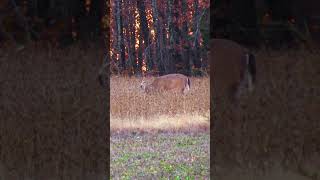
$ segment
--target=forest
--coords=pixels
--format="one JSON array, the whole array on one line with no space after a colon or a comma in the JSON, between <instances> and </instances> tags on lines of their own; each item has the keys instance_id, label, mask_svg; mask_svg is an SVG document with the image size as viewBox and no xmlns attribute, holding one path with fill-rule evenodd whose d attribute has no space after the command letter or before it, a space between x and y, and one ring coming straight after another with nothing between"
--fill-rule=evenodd
<instances>
[{"instance_id":1,"label":"forest","mask_svg":"<svg viewBox=\"0 0 320 180\"><path fill-rule=\"evenodd\" d=\"M111 74L117 74L121 73L130 75L137 74L159 74L161 75L176 72L183 73L189 75L204 75L208 66L206 59L207 43L209 39L209 20L210 15L209 6L209 0L169 0L164 2L159 0L141 1L130 0L126 1L112 0L111 5L110 35Z\"/></svg>"},{"instance_id":2,"label":"forest","mask_svg":"<svg viewBox=\"0 0 320 180\"><path fill-rule=\"evenodd\" d=\"M156 74L166 74L174 72L179 72L191 75L203 75L208 67L206 60L207 43L209 39L210 15L209 4L209 0L169 0L164 3L158 0L142 1L136 1L132 0L124 1L115 0L107 1L75 0L71 1L55 0L46 1L30 0L5 0L0 3L1 16L0 17L0 38L1 46L8 46L20 49L31 42L43 42L49 46L55 48L60 48L67 47L76 42L80 42L85 44L91 42L101 42L101 46L106 46L110 51L106 52L108 58L106 60L111 66L111 73L117 74L140 75L145 72Z\"/></svg>"},{"instance_id":3,"label":"forest","mask_svg":"<svg viewBox=\"0 0 320 180\"><path fill-rule=\"evenodd\" d=\"M99 0L92 1L90 0L73 0L69 1L61 0L50 0L46 1L32 0L2 0L0 3L0 43L2 47L20 47L25 46L34 42L44 42L54 48L61 48L66 47L74 43L79 42L102 41L101 45L106 45L102 43L108 38L109 26L108 20L109 10L109 1Z\"/></svg>"}]
</instances>

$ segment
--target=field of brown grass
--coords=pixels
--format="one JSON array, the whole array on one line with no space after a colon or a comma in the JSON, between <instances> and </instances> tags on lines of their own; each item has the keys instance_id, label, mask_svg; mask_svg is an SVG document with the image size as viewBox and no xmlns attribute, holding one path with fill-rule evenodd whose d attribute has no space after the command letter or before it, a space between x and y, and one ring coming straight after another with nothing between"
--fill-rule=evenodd
<instances>
[{"instance_id":1,"label":"field of brown grass","mask_svg":"<svg viewBox=\"0 0 320 180\"><path fill-rule=\"evenodd\" d=\"M147 95L140 88L140 84L143 78L133 77L120 77L112 76L110 80L110 124L111 130L110 145L111 159L110 163L111 179L157 179L161 178L178 179L209 179L209 140L210 100L210 83L208 77L200 78L191 78L191 90L185 95L169 92L165 92ZM146 81L150 82L155 78L147 78Z\"/></svg>"},{"instance_id":2,"label":"field of brown grass","mask_svg":"<svg viewBox=\"0 0 320 180\"><path fill-rule=\"evenodd\" d=\"M63 49L57 49L47 48L45 44L30 44L19 52L12 49L0 49L0 179L6 180L17 179L103 179L108 163L107 157L107 145L106 138L108 131L108 124L106 120L109 96L97 81L97 73L102 63L104 50L96 44L86 45L76 45Z\"/></svg>"},{"instance_id":3,"label":"field of brown grass","mask_svg":"<svg viewBox=\"0 0 320 180\"><path fill-rule=\"evenodd\" d=\"M103 174L108 163L105 156L107 151L106 145L107 123L105 118L109 105L109 97L106 91L99 86L96 78L103 56L104 50L93 47L76 46L65 49L53 50L40 46L28 47L19 52L1 49L0 56L0 174L0 179L14 179L32 177L45 180L47 176L57 179L90 179L91 174ZM303 50L285 52L276 52L271 55L263 51L257 51L257 84L252 96L243 98L241 102L242 113L237 122L227 120L222 122L213 137L215 154L211 154L217 179L228 179L228 174L239 179L249 179L241 174L231 175L232 168L253 169L262 169L266 172L278 163L280 168L290 169L306 179L318 180L320 176L320 126L319 115L320 93L320 55ZM209 89L209 78L191 78L191 92L184 97L168 94L145 96L139 89L141 78L112 77L110 101L111 129L118 131L132 129L151 132L170 129L174 132L181 129L188 131L208 129L210 100ZM164 172L173 177L208 177L209 138L207 134L181 134L170 133L157 136L141 135L111 136L112 146L117 150L111 160L114 164L114 173L123 172L124 177L136 177L133 170L144 164L141 159L149 158L153 164L145 172L158 175ZM228 114L229 107L222 107L223 113ZM163 160L164 151L168 152L167 161ZM159 171L157 162L162 158ZM137 160L137 164L133 164L131 157ZM186 153L181 156L174 156L178 153ZM133 154L135 150L141 154Z\"/></svg>"},{"instance_id":4,"label":"field of brown grass","mask_svg":"<svg viewBox=\"0 0 320 180\"><path fill-rule=\"evenodd\" d=\"M222 119L214 120L215 130L211 137L214 143L214 154L210 154L214 161L212 165L217 171L214 172L218 179L228 179L230 172L238 168L247 171L263 170L265 174L270 173L269 169L280 163L278 170L283 173L285 168L286 171L292 171L308 179L320 179L320 125L319 116L320 94L320 54L302 49L297 50L266 52L262 50L255 52L257 64L257 83L255 89L251 95L242 98L241 105L241 110L236 120L229 119L228 115L230 112L228 106L222 106L217 109L216 113L221 115ZM240 179L249 179L249 176L238 174L234 176ZM291 178L279 178L281 173L276 176L280 179L293 179ZM225 169L224 173L221 169Z\"/></svg>"},{"instance_id":5,"label":"field of brown grass","mask_svg":"<svg viewBox=\"0 0 320 180\"><path fill-rule=\"evenodd\" d=\"M196 130L204 130L209 129L210 109L210 81L208 77L200 78L191 78L191 90L185 95L177 94L170 92L166 92L148 95L142 92L140 85L142 78L132 77L120 77L112 76L110 80L110 125L112 131L119 131L131 129L144 131L163 130L168 130L172 131L179 130ZM154 78L148 78L146 81L151 82Z\"/></svg>"}]
</instances>

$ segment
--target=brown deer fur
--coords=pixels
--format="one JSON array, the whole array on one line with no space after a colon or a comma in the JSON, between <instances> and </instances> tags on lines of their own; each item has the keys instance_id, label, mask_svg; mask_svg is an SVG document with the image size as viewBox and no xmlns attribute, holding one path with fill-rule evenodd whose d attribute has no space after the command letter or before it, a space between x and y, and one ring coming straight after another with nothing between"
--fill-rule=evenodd
<instances>
[{"instance_id":1,"label":"brown deer fur","mask_svg":"<svg viewBox=\"0 0 320 180\"><path fill-rule=\"evenodd\" d=\"M253 89L253 84L255 80L256 69L255 65L255 61L254 57L247 49L232 41L224 39L212 39L210 42L210 48L209 57L211 69L211 76L213 83L211 83L213 86L213 93L215 97L226 97L234 101L238 100L239 96L242 92L243 89L249 89L249 91Z\"/></svg>"},{"instance_id":2,"label":"brown deer fur","mask_svg":"<svg viewBox=\"0 0 320 180\"><path fill-rule=\"evenodd\" d=\"M162 76L156 78L151 84L147 85L148 84L144 81L142 81L141 86L141 90L142 88L145 93L159 92L162 91L172 91L180 93L185 94L190 90L190 79L184 75L180 74L170 74Z\"/></svg>"}]
</instances>

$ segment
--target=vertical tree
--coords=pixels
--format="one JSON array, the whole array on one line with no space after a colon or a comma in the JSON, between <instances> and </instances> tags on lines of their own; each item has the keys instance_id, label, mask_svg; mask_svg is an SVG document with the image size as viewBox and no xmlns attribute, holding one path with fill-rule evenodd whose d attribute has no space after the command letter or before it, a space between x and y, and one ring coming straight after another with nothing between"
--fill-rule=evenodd
<instances>
[{"instance_id":1,"label":"vertical tree","mask_svg":"<svg viewBox=\"0 0 320 180\"><path fill-rule=\"evenodd\" d=\"M174 4L172 13L173 13L172 33L172 36L174 45L172 51L173 49L173 58L172 60L175 66L176 71L180 72L183 71L184 65L183 60L182 62L181 43L181 36L180 21L181 21L183 17L179 15L182 13L181 10L181 0L173 0Z\"/></svg>"},{"instance_id":2,"label":"vertical tree","mask_svg":"<svg viewBox=\"0 0 320 180\"><path fill-rule=\"evenodd\" d=\"M150 31L148 26L147 19L146 8L144 0L137 0L137 7L139 12L140 22L141 32L143 37L144 43L145 41L146 53L146 58L148 69L152 70L153 68L154 62L152 61L150 47L150 37L149 35Z\"/></svg>"},{"instance_id":3,"label":"vertical tree","mask_svg":"<svg viewBox=\"0 0 320 180\"><path fill-rule=\"evenodd\" d=\"M201 68L200 53L200 44L199 40L200 34L200 27L199 29L200 23L200 16L201 18L199 11L199 0L194 0L194 14L193 31L194 35L193 50L193 60L195 68Z\"/></svg>"},{"instance_id":4,"label":"vertical tree","mask_svg":"<svg viewBox=\"0 0 320 180\"><path fill-rule=\"evenodd\" d=\"M135 46L136 42L136 38L135 31L136 31L135 24L135 4L133 0L128 0L126 5L128 6L128 22L127 20L128 28L127 32L128 38L127 40L128 44L128 55L129 63L135 74L139 72L137 62L136 64L136 59L137 59Z\"/></svg>"},{"instance_id":5,"label":"vertical tree","mask_svg":"<svg viewBox=\"0 0 320 180\"><path fill-rule=\"evenodd\" d=\"M190 75L192 72L193 61L192 58L190 58L191 51L189 39L188 30L188 18L187 20L188 14L187 15L188 9L188 5L186 0L182 0L182 11L184 19L183 22L182 27L182 31L183 43L182 41L183 45L184 53L183 51L184 57L183 55L184 63L184 69L188 72L186 73Z\"/></svg>"},{"instance_id":6,"label":"vertical tree","mask_svg":"<svg viewBox=\"0 0 320 180\"><path fill-rule=\"evenodd\" d=\"M123 24L122 7L122 0L116 0L116 15L117 33L117 49L119 53L120 51L120 60L121 64L120 65L122 70L124 70L126 69L125 54L124 38L123 33Z\"/></svg>"},{"instance_id":7,"label":"vertical tree","mask_svg":"<svg viewBox=\"0 0 320 180\"><path fill-rule=\"evenodd\" d=\"M91 24L90 28L91 36L93 37L91 38L96 40L97 38L101 36L101 28L102 30L101 20L103 17L103 11L105 11L105 9L103 9L105 2L104 0L91 0L90 7L89 15Z\"/></svg>"},{"instance_id":8,"label":"vertical tree","mask_svg":"<svg viewBox=\"0 0 320 180\"><path fill-rule=\"evenodd\" d=\"M143 57L143 39L141 35L139 35L139 42L138 47L139 45L138 52L138 64L139 74L142 74L142 70L143 60L142 55Z\"/></svg>"},{"instance_id":9,"label":"vertical tree","mask_svg":"<svg viewBox=\"0 0 320 180\"><path fill-rule=\"evenodd\" d=\"M162 35L161 28L158 11L157 0L152 0L153 17L153 21L155 25L155 40L156 44L155 49L156 47L155 59L157 63L158 61L158 66L160 74L164 74L166 71L163 60L163 51L162 53L163 46L163 42L161 36Z\"/></svg>"},{"instance_id":10,"label":"vertical tree","mask_svg":"<svg viewBox=\"0 0 320 180\"><path fill-rule=\"evenodd\" d=\"M166 50L167 55L166 60L167 58L166 65L168 70L167 71L168 73L173 72L175 71L175 67L173 66L174 44L174 32L172 16L173 16L173 0L168 0L167 3L167 23L167 27L169 36L167 48L167 52Z\"/></svg>"}]
</instances>

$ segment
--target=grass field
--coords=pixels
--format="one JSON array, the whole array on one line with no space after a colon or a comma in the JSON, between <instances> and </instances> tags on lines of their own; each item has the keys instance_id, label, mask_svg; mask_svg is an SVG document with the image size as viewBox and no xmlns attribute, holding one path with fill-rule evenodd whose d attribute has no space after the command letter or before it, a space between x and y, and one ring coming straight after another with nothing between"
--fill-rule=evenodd
<instances>
[{"instance_id":1,"label":"grass field","mask_svg":"<svg viewBox=\"0 0 320 180\"><path fill-rule=\"evenodd\" d=\"M111 136L111 159L110 163L111 167L111 173L112 179L168 179L209 179L210 164L209 163L209 134L199 133L201 134L167 133L161 133L159 134L139 134L127 136Z\"/></svg>"},{"instance_id":2,"label":"grass field","mask_svg":"<svg viewBox=\"0 0 320 180\"><path fill-rule=\"evenodd\" d=\"M191 90L187 95L181 95L167 92L150 95L144 94L140 89L141 78L117 77L111 77L110 90L110 101L111 151L111 175L112 179L148 179L152 178L161 179L195 179L209 179L209 148L210 136L209 138L210 89L209 78L191 78ZM151 82L154 78L149 78L147 81Z\"/></svg>"},{"instance_id":3,"label":"grass field","mask_svg":"<svg viewBox=\"0 0 320 180\"><path fill-rule=\"evenodd\" d=\"M98 71L101 66L105 49L97 44L83 45L78 44L71 47L60 49L51 48L40 42L38 43L30 44L20 51L13 49L0 49L0 176L0 180L22 179L102 179L93 176L93 174L104 175L108 163L107 158L108 145L106 141L107 131L106 110L109 97L106 93L105 89L101 88L97 79Z\"/></svg>"},{"instance_id":4,"label":"grass field","mask_svg":"<svg viewBox=\"0 0 320 180\"><path fill-rule=\"evenodd\" d=\"M111 77L110 90L110 112L111 122L110 126L112 131L118 131L130 129L138 129L145 131L153 132L159 130L170 131L183 130L189 130L196 131L209 128L210 98L210 85L209 78L191 78L191 89L188 94L184 95L167 92L150 95L144 94L140 89L141 78L117 77ZM147 81L151 82L153 78L149 78Z\"/></svg>"},{"instance_id":5,"label":"grass field","mask_svg":"<svg viewBox=\"0 0 320 180\"><path fill-rule=\"evenodd\" d=\"M217 175L216 179L259 179L305 179L320 180L320 130L319 115L320 93L320 62L319 64L320 55L319 51L311 52L305 49L291 49L293 50L275 51L268 52L261 50L255 52L257 64L257 80L254 91L250 95L241 99L239 116L234 121L228 118L228 107L222 107L216 112L221 114L222 120L213 121L215 128L213 137L215 155L213 165L218 170L214 173ZM248 174L253 174L261 170L266 175L273 174L273 177L265 178L254 178L255 176L245 176ZM240 169L241 173L235 174L229 172L235 169Z\"/></svg>"},{"instance_id":6,"label":"grass field","mask_svg":"<svg viewBox=\"0 0 320 180\"><path fill-rule=\"evenodd\" d=\"M104 49L97 50L96 46L90 47L75 46L71 48L58 50L48 49L42 45L35 47L29 47L19 52L0 49L0 90L0 111L1 115L0 128L0 179L14 179L31 177L59 179L79 179L91 176L91 174L105 175L107 160L107 123L105 119L108 107L109 95L99 84L96 78L103 58ZM213 137L216 155L213 162L216 179L260 179L253 172L264 170L264 175L271 174L269 169L276 168L272 176L263 179L301 179L320 180L320 126L319 115L320 93L320 53L311 53L305 50L280 51L269 54L261 50L256 52L257 66L257 84L252 94L241 101L241 105L244 111L236 129L229 120L221 124L220 128ZM111 138L111 178L116 179L146 179L144 177L179 179L208 179L209 143L208 129L209 125L209 78L200 79L192 78L190 93L183 98L171 95L144 96L139 90L140 78L111 77ZM9 178L1 176L5 170Z\"/></svg>"}]
</instances>

